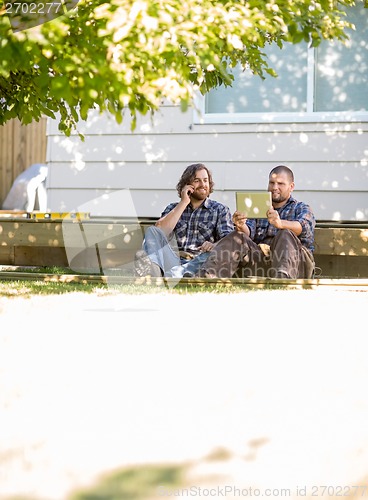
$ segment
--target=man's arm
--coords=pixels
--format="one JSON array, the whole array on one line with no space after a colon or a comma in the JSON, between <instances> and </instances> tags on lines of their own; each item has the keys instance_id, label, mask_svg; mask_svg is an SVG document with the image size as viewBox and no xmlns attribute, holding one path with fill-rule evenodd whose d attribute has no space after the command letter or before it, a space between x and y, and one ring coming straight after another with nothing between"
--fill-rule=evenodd
<instances>
[{"instance_id":1,"label":"man's arm","mask_svg":"<svg viewBox=\"0 0 368 500\"><path fill-rule=\"evenodd\" d=\"M250 230L247 224L246 225L247 218L245 215L240 212L236 211L233 215L233 221L236 229L241 232L245 233L248 236L250 236Z\"/></svg>"},{"instance_id":2,"label":"man's arm","mask_svg":"<svg viewBox=\"0 0 368 500\"><path fill-rule=\"evenodd\" d=\"M190 185L185 185L181 193L181 200L170 212L166 214L162 217L156 222L155 226L159 227L167 236L171 234L188 204L190 203L190 194L195 189Z\"/></svg>"},{"instance_id":3,"label":"man's arm","mask_svg":"<svg viewBox=\"0 0 368 500\"><path fill-rule=\"evenodd\" d=\"M293 221L282 219L280 218L279 214L276 209L270 208L267 213L269 223L278 229L288 229L292 231L298 237L302 232L302 225L297 221Z\"/></svg>"}]
</instances>

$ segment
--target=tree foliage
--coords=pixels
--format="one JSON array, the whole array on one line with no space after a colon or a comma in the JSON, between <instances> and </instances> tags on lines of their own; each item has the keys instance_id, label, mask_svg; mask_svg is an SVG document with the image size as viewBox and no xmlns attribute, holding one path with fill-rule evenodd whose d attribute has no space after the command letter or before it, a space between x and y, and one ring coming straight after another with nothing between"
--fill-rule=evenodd
<instances>
[{"instance_id":1,"label":"tree foliage","mask_svg":"<svg viewBox=\"0 0 368 500\"><path fill-rule=\"evenodd\" d=\"M297 43L304 41L315 47L323 40L346 40L349 26L345 18L344 10L355 4L354 0L109 0L81 0L75 7L62 16L29 29L14 29L14 20L9 18L5 2L0 17L0 124L16 116L25 124L44 116L58 117L60 130L69 135L80 119L86 119L89 110L95 108L112 113L119 123L127 111L134 117L156 110L164 98L185 107L192 103L193 93L198 89L203 93L218 85L232 85L231 69L239 63L262 77L275 74L263 52L265 44L276 43L281 49L284 43ZM23 26L28 27L27 19L23 19Z\"/></svg>"}]
</instances>

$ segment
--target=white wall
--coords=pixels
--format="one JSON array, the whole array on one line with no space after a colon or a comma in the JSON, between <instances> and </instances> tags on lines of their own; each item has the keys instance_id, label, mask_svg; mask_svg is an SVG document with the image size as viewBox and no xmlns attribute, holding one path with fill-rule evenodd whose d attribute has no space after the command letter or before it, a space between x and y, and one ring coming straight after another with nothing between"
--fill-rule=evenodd
<instances>
[{"instance_id":1,"label":"white wall","mask_svg":"<svg viewBox=\"0 0 368 500\"><path fill-rule=\"evenodd\" d=\"M80 123L79 131L86 135L83 143L76 134L68 138L60 134L55 121L49 120L47 161L49 168L47 187L49 209L53 211L88 211L97 216L128 216L157 217L167 204L178 199L175 186L184 168L191 163L203 162L212 170L216 188L212 197L226 204L234 211L235 190L250 189L261 190L266 188L269 170L277 164L286 164L294 171L296 187L294 194L296 198L310 203L318 220L368 220L368 123L195 124L192 109L183 114L178 107L166 105L153 117L139 117L136 130L131 133L129 116L120 126L109 116L92 113L87 122Z\"/></svg>"}]
</instances>

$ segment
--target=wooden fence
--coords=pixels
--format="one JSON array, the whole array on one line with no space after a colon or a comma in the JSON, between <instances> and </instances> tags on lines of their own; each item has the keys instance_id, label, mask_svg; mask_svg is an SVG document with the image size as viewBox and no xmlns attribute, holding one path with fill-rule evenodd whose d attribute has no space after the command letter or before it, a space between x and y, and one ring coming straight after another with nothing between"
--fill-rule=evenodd
<instances>
[{"instance_id":1,"label":"wooden fence","mask_svg":"<svg viewBox=\"0 0 368 500\"><path fill-rule=\"evenodd\" d=\"M28 125L21 125L20 121L16 119L10 121L4 125L0 126L0 209L16 177L34 163L46 163L46 118L42 118L39 122L33 122Z\"/></svg>"}]
</instances>

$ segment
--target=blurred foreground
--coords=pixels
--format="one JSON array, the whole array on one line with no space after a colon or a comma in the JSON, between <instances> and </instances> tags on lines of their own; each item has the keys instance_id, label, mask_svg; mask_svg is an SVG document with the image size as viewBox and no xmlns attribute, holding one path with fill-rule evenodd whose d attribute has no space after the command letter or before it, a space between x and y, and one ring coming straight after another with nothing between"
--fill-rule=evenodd
<instances>
[{"instance_id":1,"label":"blurred foreground","mask_svg":"<svg viewBox=\"0 0 368 500\"><path fill-rule=\"evenodd\" d=\"M275 497L298 498L368 497L368 402L367 321L368 293L319 289L311 291L262 291L227 294L196 293L188 295L167 294L98 296L79 293L45 297L0 299L0 499L31 500L156 500L160 498L216 498Z\"/></svg>"}]
</instances>

